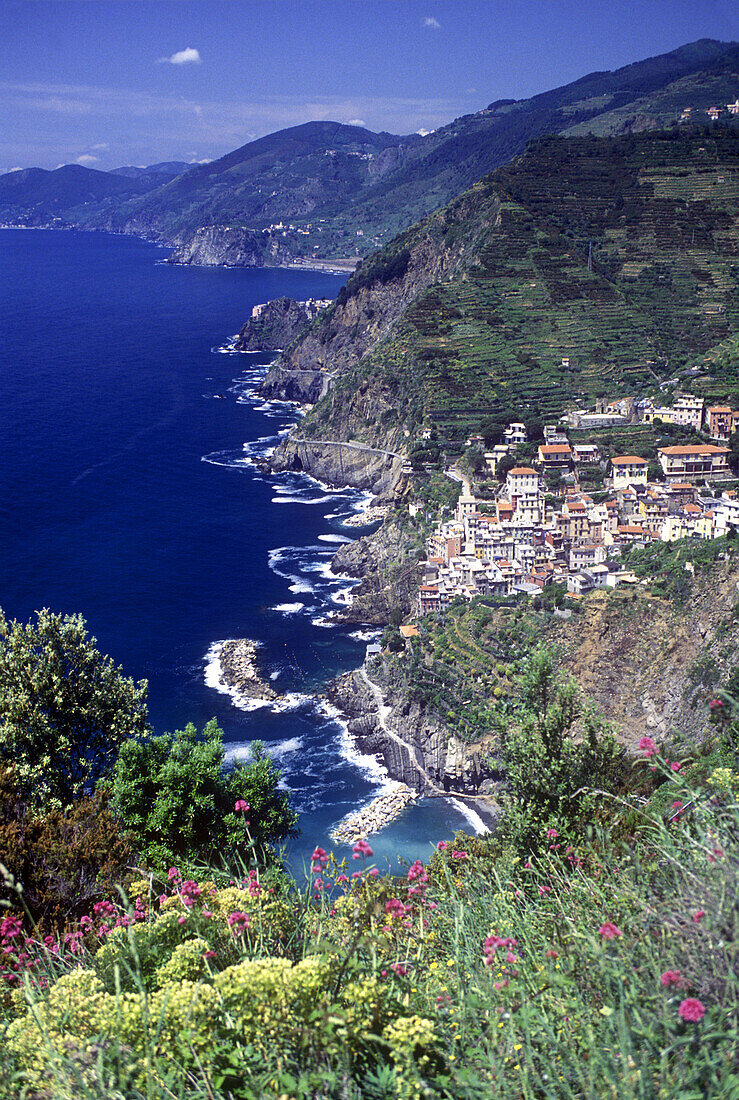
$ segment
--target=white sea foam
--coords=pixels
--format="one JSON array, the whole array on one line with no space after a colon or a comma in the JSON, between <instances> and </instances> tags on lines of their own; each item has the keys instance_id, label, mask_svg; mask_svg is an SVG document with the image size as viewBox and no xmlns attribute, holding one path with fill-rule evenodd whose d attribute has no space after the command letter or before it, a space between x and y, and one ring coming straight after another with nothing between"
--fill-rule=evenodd
<instances>
[{"instance_id":1,"label":"white sea foam","mask_svg":"<svg viewBox=\"0 0 739 1100\"><path fill-rule=\"evenodd\" d=\"M305 604L301 602L295 602L293 603L289 603L274 605L272 610L287 615L296 614L305 607Z\"/></svg>"},{"instance_id":2,"label":"white sea foam","mask_svg":"<svg viewBox=\"0 0 739 1100\"><path fill-rule=\"evenodd\" d=\"M222 678L222 668L220 660L220 652L225 640L219 640L212 644L205 655L204 680L206 686L222 694L230 696L233 705L239 709L248 712L272 706L274 701L244 695L239 692L237 688L227 685Z\"/></svg>"},{"instance_id":3,"label":"white sea foam","mask_svg":"<svg viewBox=\"0 0 739 1100\"><path fill-rule=\"evenodd\" d=\"M352 602L352 593L355 585L353 585L341 589L331 595L331 599L335 603L345 606Z\"/></svg>"},{"instance_id":4,"label":"white sea foam","mask_svg":"<svg viewBox=\"0 0 739 1100\"><path fill-rule=\"evenodd\" d=\"M349 633L349 637L357 641L368 642L376 640L381 637L382 631L366 629L367 630L357 630Z\"/></svg>"},{"instance_id":5,"label":"white sea foam","mask_svg":"<svg viewBox=\"0 0 739 1100\"><path fill-rule=\"evenodd\" d=\"M312 625L323 628L333 628L340 625L327 616L318 616L311 619Z\"/></svg>"},{"instance_id":6,"label":"white sea foam","mask_svg":"<svg viewBox=\"0 0 739 1100\"><path fill-rule=\"evenodd\" d=\"M389 793L400 785L397 781L390 778L383 764L373 755L361 753L357 748L348 732L348 727L339 710L331 704L322 700L318 705L317 710L338 727L337 740L339 749L343 758L359 769L367 780L381 789L373 792L372 799L380 794Z\"/></svg>"},{"instance_id":7,"label":"white sea foam","mask_svg":"<svg viewBox=\"0 0 739 1100\"><path fill-rule=\"evenodd\" d=\"M272 503L277 504L281 504L294 503L308 505L315 505L328 502L331 498L326 496L314 498L309 498L293 495L280 495L272 498ZM295 489L286 489L286 493L295 492ZM322 539L325 536L317 536Z\"/></svg>"},{"instance_id":8,"label":"white sea foam","mask_svg":"<svg viewBox=\"0 0 739 1100\"><path fill-rule=\"evenodd\" d=\"M345 544L354 541L353 539L342 535L334 534L319 534L317 537L319 541L335 544Z\"/></svg>"},{"instance_id":9,"label":"white sea foam","mask_svg":"<svg viewBox=\"0 0 739 1100\"><path fill-rule=\"evenodd\" d=\"M455 798L448 799L455 808L473 827L477 835L481 835L490 831L478 813L464 802Z\"/></svg>"}]
</instances>

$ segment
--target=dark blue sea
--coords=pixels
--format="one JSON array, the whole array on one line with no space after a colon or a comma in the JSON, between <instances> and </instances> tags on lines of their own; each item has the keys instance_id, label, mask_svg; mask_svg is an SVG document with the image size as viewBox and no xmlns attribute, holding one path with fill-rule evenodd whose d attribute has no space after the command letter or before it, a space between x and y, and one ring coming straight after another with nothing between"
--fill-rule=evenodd
<instances>
[{"instance_id":1,"label":"dark blue sea","mask_svg":"<svg viewBox=\"0 0 739 1100\"><path fill-rule=\"evenodd\" d=\"M225 351L255 304L276 297L334 297L343 279L321 273L271 269L207 269L166 265L167 250L133 238L71 232L6 230L0 232L0 336L2 389L0 447L0 604L8 618L27 619L39 608L82 613L99 646L136 679L148 679L150 719L157 732L216 718L224 731L230 760L245 757L250 740L262 739L279 765L300 815L301 838L290 845L287 858L298 872L317 843L333 849L327 832L340 818L376 795L386 780L379 765L353 754L342 723L319 707L312 695L328 677L361 664L368 634L332 625L326 615L345 597L348 581L331 575L328 565L338 542L357 534L340 523L362 504L358 492L329 490L303 475L262 476L252 462L297 421L292 406L261 403L254 391L271 357ZM430 844L468 824L452 801L430 800L409 807L404 816L371 841L380 862L429 856ZM218 689L216 642L242 636L258 641L263 668L285 700L255 709Z\"/></svg>"}]
</instances>

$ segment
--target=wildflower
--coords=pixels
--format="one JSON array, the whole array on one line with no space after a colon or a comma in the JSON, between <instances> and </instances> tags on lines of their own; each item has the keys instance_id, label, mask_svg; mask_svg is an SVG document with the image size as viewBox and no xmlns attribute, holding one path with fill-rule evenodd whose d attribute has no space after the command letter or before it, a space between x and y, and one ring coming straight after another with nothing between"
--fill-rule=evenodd
<instances>
[{"instance_id":1,"label":"wildflower","mask_svg":"<svg viewBox=\"0 0 739 1100\"><path fill-rule=\"evenodd\" d=\"M316 847L313 852L311 858L312 862L311 871L314 873L320 873L325 865L328 863L329 858L325 850L320 847Z\"/></svg>"},{"instance_id":2,"label":"wildflower","mask_svg":"<svg viewBox=\"0 0 739 1100\"><path fill-rule=\"evenodd\" d=\"M709 709L712 711L721 710L724 706L723 701L717 698L713 698L709 703Z\"/></svg>"},{"instance_id":3,"label":"wildflower","mask_svg":"<svg viewBox=\"0 0 739 1100\"><path fill-rule=\"evenodd\" d=\"M597 930L603 939L610 940L622 936L622 932L613 922L606 922Z\"/></svg>"},{"instance_id":4,"label":"wildflower","mask_svg":"<svg viewBox=\"0 0 739 1100\"><path fill-rule=\"evenodd\" d=\"M201 912L202 917L203 917L207 919L212 918L213 914L210 910L203 908Z\"/></svg>"},{"instance_id":5,"label":"wildflower","mask_svg":"<svg viewBox=\"0 0 739 1100\"><path fill-rule=\"evenodd\" d=\"M554 839L558 838L558 831L554 828L549 828L546 835L547 839Z\"/></svg>"},{"instance_id":6,"label":"wildflower","mask_svg":"<svg viewBox=\"0 0 739 1100\"><path fill-rule=\"evenodd\" d=\"M445 851L449 846L447 841L442 840L437 843L437 849L440 851Z\"/></svg>"},{"instance_id":7,"label":"wildflower","mask_svg":"<svg viewBox=\"0 0 739 1100\"><path fill-rule=\"evenodd\" d=\"M187 918L186 915L182 915L177 918L178 919L178 923L181 925L185 923Z\"/></svg>"},{"instance_id":8,"label":"wildflower","mask_svg":"<svg viewBox=\"0 0 739 1100\"><path fill-rule=\"evenodd\" d=\"M509 983L507 979L503 980L494 982L494 987L497 992L507 987Z\"/></svg>"},{"instance_id":9,"label":"wildflower","mask_svg":"<svg viewBox=\"0 0 739 1100\"><path fill-rule=\"evenodd\" d=\"M368 871L368 875L371 877L378 877L379 875L379 870L376 868L372 868Z\"/></svg>"},{"instance_id":10,"label":"wildflower","mask_svg":"<svg viewBox=\"0 0 739 1100\"><path fill-rule=\"evenodd\" d=\"M168 872L168 878L170 882L181 879L181 875L177 868L171 867Z\"/></svg>"},{"instance_id":11,"label":"wildflower","mask_svg":"<svg viewBox=\"0 0 739 1100\"><path fill-rule=\"evenodd\" d=\"M671 762L670 767L671 771L675 773L680 773L682 764L678 762Z\"/></svg>"},{"instance_id":12,"label":"wildflower","mask_svg":"<svg viewBox=\"0 0 739 1100\"><path fill-rule=\"evenodd\" d=\"M343 873L336 878L336 882L339 883L345 883L349 882L349 880L347 876Z\"/></svg>"},{"instance_id":13,"label":"wildflower","mask_svg":"<svg viewBox=\"0 0 739 1100\"><path fill-rule=\"evenodd\" d=\"M700 1021L705 1014L706 1009L702 1002L696 998L687 998L680 1004L678 1012L683 1021L696 1022Z\"/></svg>"},{"instance_id":14,"label":"wildflower","mask_svg":"<svg viewBox=\"0 0 739 1100\"><path fill-rule=\"evenodd\" d=\"M240 799L235 802L234 811L237 812L241 812L245 813L249 811L250 807L248 803L244 799Z\"/></svg>"},{"instance_id":15,"label":"wildflower","mask_svg":"<svg viewBox=\"0 0 739 1100\"><path fill-rule=\"evenodd\" d=\"M468 854L462 850L458 850L454 849L452 852L452 859L465 860L468 858Z\"/></svg>"},{"instance_id":16,"label":"wildflower","mask_svg":"<svg viewBox=\"0 0 739 1100\"><path fill-rule=\"evenodd\" d=\"M397 976L402 977L407 976L408 971L405 966L401 963L396 962L396 963L391 964L390 968Z\"/></svg>"},{"instance_id":17,"label":"wildflower","mask_svg":"<svg viewBox=\"0 0 739 1100\"><path fill-rule=\"evenodd\" d=\"M250 915L241 911L234 911L227 917L227 922L232 931L236 935L243 935L250 924Z\"/></svg>"},{"instance_id":18,"label":"wildflower","mask_svg":"<svg viewBox=\"0 0 739 1100\"><path fill-rule=\"evenodd\" d=\"M643 752L648 759L657 754L657 747L653 739L647 736L641 738L638 744L639 750Z\"/></svg>"},{"instance_id":19,"label":"wildflower","mask_svg":"<svg viewBox=\"0 0 739 1100\"><path fill-rule=\"evenodd\" d=\"M115 910L113 905L106 899L95 904L93 908L93 912L95 916L100 916L111 917L115 915Z\"/></svg>"},{"instance_id":20,"label":"wildflower","mask_svg":"<svg viewBox=\"0 0 739 1100\"><path fill-rule=\"evenodd\" d=\"M660 984L668 989L671 985L679 985L682 979L679 971L667 969L660 977Z\"/></svg>"},{"instance_id":21,"label":"wildflower","mask_svg":"<svg viewBox=\"0 0 739 1100\"><path fill-rule=\"evenodd\" d=\"M538 890L540 897L551 892L551 887L543 885L539 885Z\"/></svg>"},{"instance_id":22,"label":"wildflower","mask_svg":"<svg viewBox=\"0 0 739 1100\"><path fill-rule=\"evenodd\" d=\"M699 910L694 913L693 918L694 923L699 923L706 914L706 910Z\"/></svg>"},{"instance_id":23,"label":"wildflower","mask_svg":"<svg viewBox=\"0 0 739 1100\"><path fill-rule=\"evenodd\" d=\"M204 961L205 960L215 959L217 957L217 953L212 950L208 950L204 952L203 957Z\"/></svg>"},{"instance_id":24,"label":"wildflower","mask_svg":"<svg viewBox=\"0 0 739 1100\"><path fill-rule=\"evenodd\" d=\"M555 949L550 949L546 951L546 958L551 959L556 959L559 957L559 953Z\"/></svg>"},{"instance_id":25,"label":"wildflower","mask_svg":"<svg viewBox=\"0 0 739 1100\"><path fill-rule=\"evenodd\" d=\"M353 847L353 859L359 859L365 857L373 857L373 851L369 844L361 838Z\"/></svg>"},{"instance_id":26,"label":"wildflower","mask_svg":"<svg viewBox=\"0 0 739 1100\"><path fill-rule=\"evenodd\" d=\"M193 899L200 897L202 893L201 887L193 880L187 880L181 885L180 892L184 901L192 904Z\"/></svg>"},{"instance_id":27,"label":"wildflower","mask_svg":"<svg viewBox=\"0 0 739 1100\"><path fill-rule=\"evenodd\" d=\"M0 923L0 938L5 939L12 939L21 934L22 928L22 919L16 916L8 915Z\"/></svg>"}]
</instances>

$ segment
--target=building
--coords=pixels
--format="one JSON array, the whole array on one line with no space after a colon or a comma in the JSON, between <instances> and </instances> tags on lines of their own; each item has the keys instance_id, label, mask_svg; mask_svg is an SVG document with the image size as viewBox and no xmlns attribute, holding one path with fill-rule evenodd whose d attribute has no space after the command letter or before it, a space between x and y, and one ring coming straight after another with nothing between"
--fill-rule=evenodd
<instances>
[{"instance_id":1,"label":"building","mask_svg":"<svg viewBox=\"0 0 739 1100\"><path fill-rule=\"evenodd\" d=\"M733 425L733 414L730 406L715 406L707 408L706 413L708 432L711 439L727 441L732 433Z\"/></svg>"},{"instance_id":2,"label":"building","mask_svg":"<svg viewBox=\"0 0 739 1100\"><path fill-rule=\"evenodd\" d=\"M611 459L613 485L614 489L624 489L633 485L647 486L648 461L639 456L631 455L616 456Z\"/></svg>"},{"instance_id":3,"label":"building","mask_svg":"<svg viewBox=\"0 0 739 1100\"><path fill-rule=\"evenodd\" d=\"M569 468L572 456L572 452L569 444L553 444L549 445L539 445L538 450L538 460L545 472L566 472Z\"/></svg>"},{"instance_id":4,"label":"building","mask_svg":"<svg viewBox=\"0 0 739 1100\"><path fill-rule=\"evenodd\" d=\"M577 464L597 464L600 459L600 454L598 446L593 444L576 443L573 447L573 461Z\"/></svg>"},{"instance_id":5,"label":"building","mask_svg":"<svg viewBox=\"0 0 739 1100\"><path fill-rule=\"evenodd\" d=\"M506 443L514 445L525 443L527 440L527 435L525 425L520 422L511 422L505 430L504 435Z\"/></svg>"},{"instance_id":6,"label":"building","mask_svg":"<svg viewBox=\"0 0 739 1100\"><path fill-rule=\"evenodd\" d=\"M668 482L678 481L683 482L704 478L729 474L728 459L730 452L728 448L707 444L700 445L666 447L658 451L658 461Z\"/></svg>"}]
</instances>

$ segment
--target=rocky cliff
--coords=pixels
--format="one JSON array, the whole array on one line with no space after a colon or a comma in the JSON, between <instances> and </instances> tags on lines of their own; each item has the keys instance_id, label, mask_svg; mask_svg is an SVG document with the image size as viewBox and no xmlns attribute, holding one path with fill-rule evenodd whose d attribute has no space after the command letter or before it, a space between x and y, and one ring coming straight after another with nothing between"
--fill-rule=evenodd
<instances>
[{"instance_id":1,"label":"rocky cliff","mask_svg":"<svg viewBox=\"0 0 739 1100\"><path fill-rule=\"evenodd\" d=\"M400 523L397 516L389 516L376 532L340 547L332 560L332 568L335 572L360 578L360 584L352 591L352 603L340 612L340 618L346 622L384 626L399 615L405 618L413 613L420 582L418 559L413 532Z\"/></svg>"},{"instance_id":2,"label":"rocky cliff","mask_svg":"<svg viewBox=\"0 0 739 1100\"><path fill-rule=\"evenodd\" d=\"M261 232L239 227L204 226L177 242L173 252L168 259L168 263L206 266L255 267L280 266L293 262L297 257L278 238L265 231Z\"/></svg>"},{"instance_id":3,"label":"rocky cliff","mask_svg":"<svg viewBox=\"0 0 739 1100\"><path fill-rule=\"evenodd\" d=\"M270 460L273 469L305 472L321 481L338 486L349 486L370 491L377 499L379 504L394 500L402 490L404 462L401 455L350 441L313 439L292 435L276 449Z\"/></svg>"},{"instance_id":4,"label":"rocky cliff","mask_svg":"<svg viewBox=\"0 0 739 1100\"><path fill-rule=\"evenodd\" d=\"M485 743L466 744L448 733L440 720L395 689L391 668L387 668L380 659L368 666L342 676L328 684L327 697L345 716L350 735L361 751L378 756L390 775L419 793L435 795L447 793L490 797L500 776L488 760L490 749ZM489 822L496 817L495 806L489 802L476 805Z\"/></svg>"},{"instance_id":5,"label":"rocky cliff","mask_svg":"<svg viewBox=\"0 0 739 1100\"><path fill-rule=\"evenodd\" d=\"M306 331L312 319L307 303L297 301L288 297L283 297L269 301L260 307L256 307L251 316L239 332L234 348L239 351L271 351L285 348Z\"/></svg>"}]
</instances>

